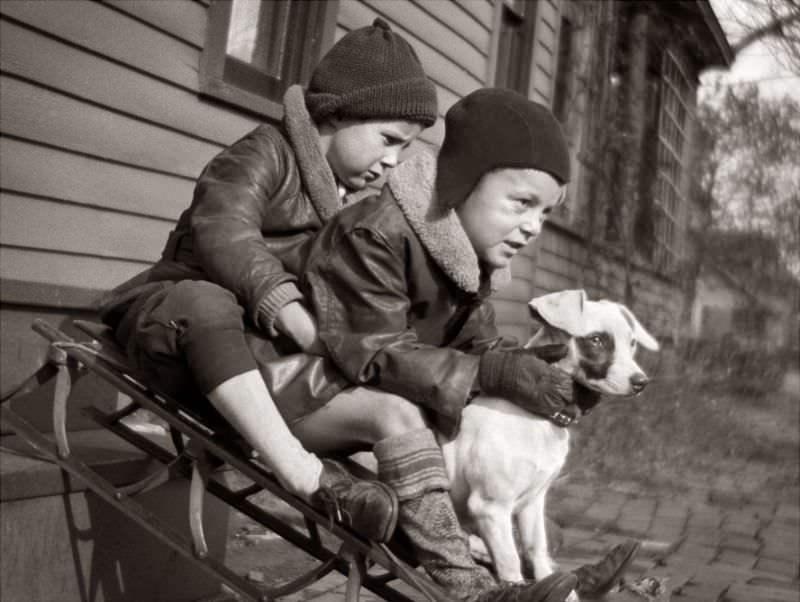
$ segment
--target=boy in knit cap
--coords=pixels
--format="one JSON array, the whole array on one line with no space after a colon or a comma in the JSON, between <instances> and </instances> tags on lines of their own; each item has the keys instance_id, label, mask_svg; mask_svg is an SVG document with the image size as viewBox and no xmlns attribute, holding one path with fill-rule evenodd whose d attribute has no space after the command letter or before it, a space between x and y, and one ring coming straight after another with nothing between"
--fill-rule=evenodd
<instances>
[{"instance_id":1,"label":"boy in knit cap","mask_svg":"<svg viewBox=\"0 0 800 602\"><path fill-rule=\"evenodd\" d=\"M581 595L599 595L613 588L637 549L636 541L619 545L601 562L566 575L557 573L541 581L499 585L470 556L467 538L460 529L448 491L449 481L431 424L451 437L458 431L462 408L478 395L500 396L563 427L598 398L573 383L571 378L528 352L500 344L489 295L510 279L510 263L515 254L538 236L550 212L562 202L570 173L569 153L561 128L549 110L510 90L482 89L460 100L447 112L445 140L438 156L420 152L392 171L381 195L344 209L316 235L301 284L318 320L319 338L336 367L353 383L377 387L398 397L338 396L294 426L294 432L308 449L323 453L360 444L371 446L378 462L378 477L397 492L399 503L398 530L409 540L419 561L433 579L462 600L551 602L564 600L575 587Z\"/></svg>"},{"instance_id":2,"label":"boy in knit cap","mask_svg":"<svg viewBox=\"0 0 800 602\"><path fill-rule=\"evenodd\" d=\"M315 69L306 93L298 85L289 88L284 97L284 118L281 126L262 125L215 157L199 176L191 205L183 212L157 264L113 291L101 302L101 314L145 381L180 400L190 399L195 411L223 416L259 455L287 489L321 507L373 540L386 541L395 527L397 500L385 483L354 480L340 464L311 455L292 435L274 404L271 392L293 400L298 406L284 413L289 421L322 405L351 385L314 352L321 352L315 323L296 284L313 235L341 209L348 193L361 190L398 163L398 154L437 119L436 91L410 45L379 18L373 25L350 32L332 47Z\"/></svg>"}]
</instances>

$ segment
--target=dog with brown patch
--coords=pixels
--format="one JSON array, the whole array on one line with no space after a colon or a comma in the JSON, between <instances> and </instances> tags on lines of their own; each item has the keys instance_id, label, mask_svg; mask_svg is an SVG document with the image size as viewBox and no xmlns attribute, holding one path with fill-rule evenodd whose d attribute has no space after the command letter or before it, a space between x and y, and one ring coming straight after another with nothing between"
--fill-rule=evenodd
<instances>
[{"instance_id":1,"label":"dog with brown patch","mask_svg":"<svg viewBox=\"0 0 800 602\"><path fill-rule=\"evenodd\" d=\"M503 399L479 396L463 410L461 430L455 439L441 442L451 484L451 494L463 525L468 531L476 532L486 544L499 579L516 582L523 580L522 563L513 535L514 522L518 528L523 552L533 569L536 579L543 579L554 572L554 564L549 554L544 512L546 492L565 463L569 445L569 431L547 419L534 415ZM559 358L554 364L587 388L609 396L636 396L646 387L649 380L634 358L638 344L655 352L659 345L624 305L608 301L588 301L583 290L570 290L535 298L529 303L532 313L544 325L524 347L531 350L559 348Z\"/></svg>"}]
</instances>

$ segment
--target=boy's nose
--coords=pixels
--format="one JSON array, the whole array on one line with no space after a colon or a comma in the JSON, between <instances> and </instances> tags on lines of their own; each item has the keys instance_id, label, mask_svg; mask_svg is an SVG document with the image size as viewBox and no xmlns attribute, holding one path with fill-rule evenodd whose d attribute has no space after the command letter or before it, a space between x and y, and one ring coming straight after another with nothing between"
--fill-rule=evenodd
<instances>
[{"instance_id":1,"label":"boy's nose","mask_svg":"<svg viewBox=\"0 0 800 602\"><path fill-rule=\"evenodd\" d=\"M384 167L389 168L395 167L399 161L399 150L397 151L390 151L385 155L381 161L381 163Z\"/></svg>"},{"instance_id":2,"label":"boy's nose","mask_svg":"<svg viewBox=\"0 0 800 602\"><path fill-rule=\"evenodd\" d=\"M541 222L537 219L526 219L520 226L520 230L527 236L531 238L535 238L540 234L541 230Z\"/></svg>"}]
</instances>

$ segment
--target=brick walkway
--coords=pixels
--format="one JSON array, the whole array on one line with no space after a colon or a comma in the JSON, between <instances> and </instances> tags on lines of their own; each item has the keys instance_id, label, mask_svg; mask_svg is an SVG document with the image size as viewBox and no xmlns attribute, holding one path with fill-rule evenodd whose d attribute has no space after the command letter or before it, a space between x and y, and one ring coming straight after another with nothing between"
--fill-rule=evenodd
<instances>
[{"instance_id":1,"label":"brick walkway","mask_svg":"<svg viewBox=\"0 0 800 602\"><path fill-rule=\"evenodd\" d=\"M629 573L629 578L648 576L664 577L673 599L688 602L799 602L800 596L800 491L785 500L775 500L770 491L747 492L730 479L721 478L709 487L695 489L684 495L653 497L641 496L633 484L613 483L602 491L578 484L567 484L551 491L550 505L553 518L562 526L563 544L557 555L562 568L572 568L596 558L610 545L630 536L643 542L642 549Z\"/></svg>"},{"instance_id":2,"label":"brick walkway","mask_svg":"<svg viewBox=\"0 0 800 602\"><path fill-rule=\"evenodd\" d=\"M563 528L551 538L562 542L555 556L562 569L569 570L587 562L594 562L614 544L631 537L642 541L642 548L628 574L629 581L648 576L663 578L668 592L657 601L691 602L800 602L800 491L795 491L785 500L776 500L770 491L749 492L731 479L720 477L717 482L682 495L648 497L633 483L615 482L601 489L566 481L557 484L550 492L549 513ZM344 599L345 578L333 573L304 592L285 598L292 602L332 602ZM607 596L609 602L641 602L647 598L629 593L619 593ZM372 602L377 598L365 591L361 600Z\"/></svg>"}]
</instances>

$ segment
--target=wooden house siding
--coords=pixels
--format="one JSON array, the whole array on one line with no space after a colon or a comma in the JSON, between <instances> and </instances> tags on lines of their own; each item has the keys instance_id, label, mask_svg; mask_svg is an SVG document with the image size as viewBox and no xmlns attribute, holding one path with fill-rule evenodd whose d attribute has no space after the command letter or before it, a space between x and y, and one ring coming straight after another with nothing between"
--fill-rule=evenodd
<instances>
[{"instance_id":1,"label":"wooden house siding","mask_svg":"<svg viewBox=\"0 0 800 602\"><path fill-rule=\"evenodd\" d=\"M0 246L3 258L0 277L4 280L103 290L123 281L157 259L172 224L190 200L194 180L211 157L259 123L253 118L198 97L198 67L205 34L206 5L190 0L152 3L145 1L100 3L67 1L3 2L0 8L2 135L2 172Z\"/></svg>"}]
</instances>

